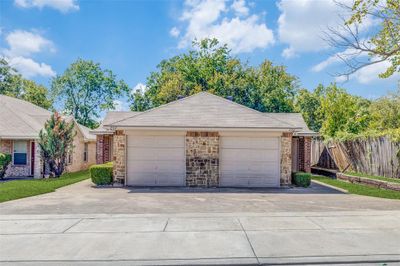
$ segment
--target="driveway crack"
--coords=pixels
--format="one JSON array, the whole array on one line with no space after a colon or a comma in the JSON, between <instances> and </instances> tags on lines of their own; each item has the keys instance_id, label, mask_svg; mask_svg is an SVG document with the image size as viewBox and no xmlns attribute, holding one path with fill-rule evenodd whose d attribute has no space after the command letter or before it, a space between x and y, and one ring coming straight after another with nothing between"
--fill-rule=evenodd
<instances>
[{"instance_id":1,"label":"driveway crack","mask_svg":"<svg viewBox=\"0 0 400 266\"><path fill-rule=\"evenodd\" d=\"M65 233L73 227L75 226L83 220L83 218L80 219L76 222L74 223L62 232L63 233Z\"/></svg>"},{"instance_id":2,"label":"driveway crack","mask_svg":"<svg viewBox=\"0 0 400 266\"><path fill-rule=\"evenodd\" d=\"M241 228L245 235L248 242L255 257L257 261L257 264L260 265L260 262L258 257L255 252L254 248L249 238L247 233L242 224L240 220L240 218L237 218L238 223L240 224Z\"/></svg>"}]
</instances>

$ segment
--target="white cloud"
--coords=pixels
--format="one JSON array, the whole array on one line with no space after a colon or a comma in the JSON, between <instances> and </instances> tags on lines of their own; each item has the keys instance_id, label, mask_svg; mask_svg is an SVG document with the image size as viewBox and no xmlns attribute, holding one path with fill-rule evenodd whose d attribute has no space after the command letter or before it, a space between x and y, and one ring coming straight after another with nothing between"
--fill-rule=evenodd
<instances>
[{"instance_id":1,"label":"white cloud","mask_svg":"<svg viewBox=\"0 0 400 266\"><path fill-rule=\"evenodd\" d=\"M245 0L235 0L232 5L232 9L235 11L236 15L241 16L247 16L249 13L249 9L246 5L246 4Z\"/></svg>"},{"instance_id":2,"label":"white cloud","mask_svg":"<svg viewBox=\"0 0 400 266\"><path fill-rule=\"evenodd\" d=\"M299 52L319 51L328 48L327 43L321 38L322 34L326 27L338 24L340 20L339 14L340 8L334 1L306 0L298 0L294 1L288 0L282 0L278 5L281 14L278 20L278 33L280 41L289 45L289 54L286 49L281 56L292 57Z\"/></svg>"},{"instance_id":3,"label":"white cloud","mask_svg":"<svg viewBox=\"0 0 400 266\"><path fill-rule=\"evenodd\" d=\"M246 4L244 0L238 2L243 2L242 4L233 2L233 5L227 7L226 0L187 0L185 3L185 8L182 16L181 21L186 24L186 30L179 43L179 48L184 48L189 46L194 39L217 38L222 44L226 43L233 53L251 52L255 49L260 48L264 48L274 43L273 31L269 29L266 24L262 22L259 16L255 15L245 15ZM229 16L233 11L237 16ZM240 18L236 13L240 12ZM238 8L242 5L243 8Z\"/></svg>"},{"instance_id":4,"label":"white cloud","mask_svg":"<svg viewBox=\"0 0 400 266\"><path fill-rule=\"evenodd\" d=\"M328 28L336 28L339 32L346 33L338 26L343 24L343 19L349 18L349 12L339 5L338 1L306 0L281 0L277 6L281 12L278 21L278 34L280 42L287 44L288 48L284 49L282 56L286 58L294 57L296 54L304 52L316 52L324 50L330 47L323 37ZM364 33L379 21L367 16L357 30ZM354 0L339 0L339 2L347 6L351 6Z\"/></svg>"},{"instance_id":5,"label":"white cloud","mask_svg":"<svg viewBox=\"0 0 400 266\"><path fill-rule=\"evenodd\" d=\"M131 93L133 93L137 91L139 91L143 93L147 90L147 89L146 85L142 83L138 83L131 91Z\"/></svg>"},{"instance_id":6,"label":"white cloud","mask_svg":"<svg viewBox=\"0 0 400 266\"><path fill-rule=\"evenodd\" d=\"M9 56L17 55L15 56L28 56L34 53L38 53L44 50L49 50L53 52L55 51L54 45L51 41L46 39L40 35L32 32L24 31L20 30L16 30L8 34L5 39L8 44L10 48L6 51Z\"/></svg>"},{"instance_id":7,"label":"white cloud","mask_svg":"<svg viewBox=\"0 0 400 266\"><path fill-rule=\"evenodd\" d=\"M41 9L47 6L51 8L56 9L64 13L68 12L69 11L79 10L79 5L78 5L76 0L15 0L15 4L20 7L25 8L29 8L36 7L40 9Z\"/></svg>"},{"instance_id":8,"label":"white cloud","mask_svg":"<svg viewBox=\"0 0 400 266\"><path fill-rule=\"evenodd\" d=\"M33 59L20 56L16 57L10 58L7 60L11 66L18 70L18 72L22 74L24 77L29 78L36 76L52 77L56 75L55 71L48 65L44 63L38 63L33 60Z\"/></svg>"},{"instance_id":9,"label":"white cloud","mask_svg":"<svg viewBox=\"0 0 400 266\"><path fill-rule=\"evenodd\" d=\"M125 102L120 100L115 100L113 101L115 109L113 110L118 111L125 111L129 109L128 106L129 105Z\"/></svg>"},{"instance_id":10,"label":"white cloud","mask_svg":"<svg viewBox=\"0 0 400 266\"><path fill-rule=\"evenodd\" d=\"M55 71L51 67L51 66L45 63L40 63L33 60L30 56L47 51L56 52L53 43L36 33L21 30L17 30L8 34L5 38L9 48L2 48L0 55L5 57L11 66L18 70L24 77L29 78L36 76L52 77L56 75Z\"/></svg>"},{"instance_id":11,"label":"white cloud","mask_svg":"<svg viewBox=\"0 0 400 266\"><path fill-rule=\"evenodd\" d=\"M170 31L170 35L173 37L178 37L180 33L180 31L177 27L173 27Z\"/></svg>"}]
</instances>

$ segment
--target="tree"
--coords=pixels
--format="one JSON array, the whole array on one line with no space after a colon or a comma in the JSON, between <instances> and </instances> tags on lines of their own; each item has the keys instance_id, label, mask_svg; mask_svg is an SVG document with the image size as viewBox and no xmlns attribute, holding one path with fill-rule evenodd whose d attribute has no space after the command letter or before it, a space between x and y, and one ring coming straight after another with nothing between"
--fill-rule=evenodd
<instances>
[{"instance_id":1,"label":"tree","mask_svg":"<svg viewBox=\"0 0 400 266\"><path fill-rule=\"evenodd\" d=\"M232 96L234 101L254 109L264 112L293 112L293 101L297 86L295 77L287 73L284 66L274 66L270 61L266 60L258 67L250 67L230 55L230 52L226 45L220 45L216 39L205 39L193 42L193 49L183 54L161 61L156 72L152 72L147 79L147 90L133 92L131 109L135 111L141 111L161 105L175 100L180 96L188 96L202 91L206 91L223 97Z\"/></svg>"},{"instance_id":2,"label":"tree","mask_svg":"<svg viewBox=\"0 0 400 266\"><path fill-rule=\"evenodd\" d=\"M100 117L100 112L107 109L115 109L115 100L123 95L128 93L129 89L124 80L118 80L111 70L101 68L100 64L79 59L71 64L63 74L53 79L52 84L52 93L55 97L63 102L64 112L69 115L73 115L77 122L88 127L93 128L97 126L96 118Z\"/></svg>"},{"instance_id":3,"label":"tree","mask_svg":"<svg viewBox=\"0 0 400 266\"><path fill-rule=\"evenodd\" d=\"M0 93L5 95L21 99L32 103L45 109L51 109L53 102L49 97L49 94L47 88L34 82L30 80L24 79L16 70L9 66L8 62L4 59L0 59Z\"/></svg>"},{"instance_id":4,"label":"tree","mask_svg":"<svg viewBox=\"0 0 400 266\"><path fill-rule=\"evenodd\" d=\"M370 103L368 100L348 94L345 90L337 87L335 83L326 88L325 96L321 98L320 114L323 118L321 129L322 134L327 137L333 137L337 136L339 132L357 134L368 128L370 120L370 117L368 109Z\"/></svg>"},{"instance_id":5,"label":"tree","mask_svg":"<svg viewBox=\"0 0 400 266\"><path fill-rule=\"evenodd\" d=\"M400 129L400 87L396 92L380 98L372 102L369 108L369 112L371 117L371 121L370 128L378 130L392 129L396 129L396 128Z\"/></svg>"},{"instance_id":6,"label":"tree","mask_svg":"<svg viewBox=\"0 0 400 266\"><path fill-rule=\"evenodd\" d=\"M343 19L343 25L338 28L329 28L327 39L332 46L340 48L345 51L336 55L349 67L345 71L337 75L348 76L369 65L380 63L386 61L390 63L384 72L379 75L382 78L386 78L400 71L400 0L355 0L351 6L345 4L340 2L338 3L345 11L349 11L352 15L347 19ZM378 30L371 31L370 35L360 32L359 27L368 20L379 22ZM367 55L368 60L361 60Z\"/></svg>"},{"instance_id":7,"label":"tree","mask_svg":"<svg viewBox=\"0 0 400 266\"><path fill-rule=\"evenodd\" d=\"M41 155L45 162L45 165L49 165L50 171L55 177L59 177L63 173L65 169L67 155L73 151L73 140L76 133L74 129L74 121L66 122L56 111L45 124L43 129L39 132L39 145L41 149Z\"/></svg>"},{"instance_id":8,"label":"tree","mask_svg":"<svg viewBox=\"0 0 400 266\"><path fill-rule=\"evenodd\" d=\"M311 92L306 89L299 90L299 92L296 97L295 102L295 110L303 115L305 121L310 129L317 132L321 129L324 120L323 115L321 112L321 103L322 99L325 95L326 90L324 86L320 84L315 90Z\"/></svg>"}]
</instances>

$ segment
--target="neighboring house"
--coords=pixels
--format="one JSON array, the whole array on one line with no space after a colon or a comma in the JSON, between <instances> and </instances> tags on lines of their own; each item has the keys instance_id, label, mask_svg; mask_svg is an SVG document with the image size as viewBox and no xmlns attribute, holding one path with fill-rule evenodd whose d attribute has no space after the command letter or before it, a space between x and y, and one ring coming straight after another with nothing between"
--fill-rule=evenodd
<instances>
[{"instance_id":1,"label":"neighboring house","mask_svg":"<svg viewBox=\"0 0 400 266\"><path fill-rule=\"evenodd\" d=\"M45 123L50 117L52 113L49 111L25 101L11 97L0 95L0 152L7 153L12 155L12 161L6 173L6 177L22 177L31 176L38 178L43 177L43 163L41 159L39 146L37 142L39 138L39 131L43 128ZM79 124L71 117L66 119L73 119L76 127L76 135L74 139L74 146L73 153L68 155L66 171L71 172L82 170L95 163L96 136L90 134L89 129Z\"/></svg>"},{"instance_id":2,"label":"neighboring house","mask_svg":"<svg viewBox=\"0 0 400 266\"><path fill-rule=\"evenodd\" d=\"M308 129L301 115L296 113L263 113L206 92L202 92L144 112L109 112L100 127L91 132L97 135L97 163L114 161L114 180L131 186L191 186L214 187L276 187L290 184L293 170L310 172L311 137L317 134Z\"/></svg>"}]
</instances>

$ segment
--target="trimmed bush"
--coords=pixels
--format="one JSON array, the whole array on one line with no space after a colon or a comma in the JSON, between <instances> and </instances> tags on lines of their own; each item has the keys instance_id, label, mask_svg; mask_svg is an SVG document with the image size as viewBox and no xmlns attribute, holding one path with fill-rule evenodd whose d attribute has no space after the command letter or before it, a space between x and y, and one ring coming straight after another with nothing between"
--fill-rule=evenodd
<instances>
[{"instance_id":1,"label":"trimmed bush","mask_svg":"<svg viewBox=\"0 0 400 266\"><path fill-rule=\"evenodd\" d=\"M8 154L0 153L0 178L1 180L4 176L8 166L11 162L12 159L11 154Z\"/></svg>"},{"instance_id":2,"label":"trimmed bush","mask_svg":"<svg viewBox=\"0 0 400 266\"><path fill-rule=\"evenodd\" d=\"M309 187L311 183L311 175L310 173L298 172L293 174L293 183L297 186L305 187Z\"/></svg>"},{"instance_id":3,"label":"trimmed bush","mask_svg":"<svg viewBox=\"0 0 400 266\"><path fill-rule=\"evenodd\" d=\"M111 163L108 163L104 164L94 165L90 167L90 174L92 182L97 185L107 185L111 184L113 179L112 176L113 168L113 164Z\"/></svg>"}]
</instances>

